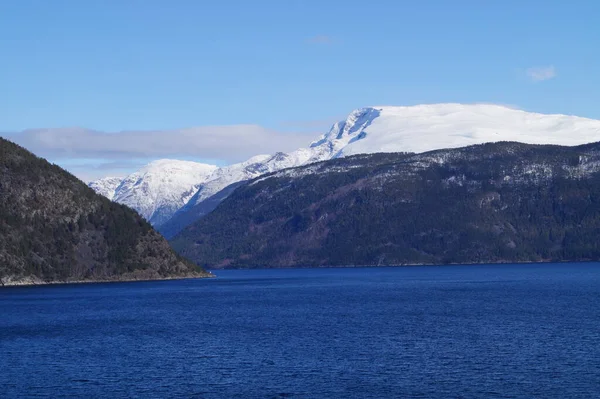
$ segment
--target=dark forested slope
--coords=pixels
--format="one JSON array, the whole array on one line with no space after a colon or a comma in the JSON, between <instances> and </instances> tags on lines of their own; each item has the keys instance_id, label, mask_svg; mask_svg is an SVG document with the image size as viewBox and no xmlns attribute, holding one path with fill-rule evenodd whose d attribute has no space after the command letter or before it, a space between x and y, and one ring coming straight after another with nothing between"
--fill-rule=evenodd
<instances>
[{"instance_id":1,"label":"dark forested slope","mask_svg":"<svg viewBox=\"0 0 600 399\"><path fill-rule=\"evenodd\" d=\"M114 203L97 194L83 183L62 169L0 137L0 280L1 284L77 281L148 279L179 277L200 277L208 274L173 252L165 239L152 229L150 225L134 211L125 206Z\"/></svg>"},{"instance_id":2,"label":"dark forested slope","mask_svg":"<svg viewBox=\"0 0 600 399\"><path fill-rule=\"evenodd\" d=\"M339 265L391 265L417 263L448 263L592 260L600 260L600 144L575 147L539 146L505 142L418 154L372 154L334 160L278 172L252 181L236 190L212 212L187 228L172 240L175 249L199 264L214 267L273 267Z\"/></svg>"}]
</instances>

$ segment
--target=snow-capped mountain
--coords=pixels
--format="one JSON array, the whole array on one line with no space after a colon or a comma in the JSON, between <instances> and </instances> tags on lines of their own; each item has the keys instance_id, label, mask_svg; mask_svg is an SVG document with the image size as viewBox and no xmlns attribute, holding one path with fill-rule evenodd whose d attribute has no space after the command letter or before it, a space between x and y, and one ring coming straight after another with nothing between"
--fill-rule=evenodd
<instances>
[{"instance_id":1,"label":"snow-capped mountain","mask_svg":"<svg viewBox=\"0 0 600 399\"><path fill-rule=\"evenodd\" d=\"M233 183L254 178L264 174L291 167L302 165L306 163L308 159L294 157L293 154L277 153L273 155L264 155L256 156L244 162L220 168L216 170L206 182L201 185L199 189L186 205L186 207L192 206L199 203Z\"/></svg>"},{"instance_id":2,"label":"snow-capped mountain","mask_svg":"<svg viewBox=\"0 0 600 399\"><path fill-rule=\"evenodd\" d=\"M266 162L272 157L269 155L258 155L244 162L231 165L217 169L206 182L201 185L197 191L184 208L192 206L204 200L234 182L250 179L269 172Z\"/></svg>"},{"instance_id":3,"label":"snow-capped mountain","mask_svg":"<svg viewBox=\"0 0 600 399\"><path fill-rule=\"evenodd\" d=\"M534 144L578 145L600 140L600 121L567 115L550 115L528 112L503 106L487 104L431 104L433 105L369 107L353 111L346 121L335 124L331 130L310 146L316 157L329 158L365 153L384 152L413 152L417 153L444 148L454 148L487 142L512 141Z\"/></svg>"},{"instance_id":4,"label":"snow-capped mountain","mask_svg":"<svg viewBox=\"0 0 600 399\"><path fill-rule=\"evenodd\" d=\"M114 198L115 192L116 190L123 180L123 177L105 177L89 183L89 187L91 188L99 194L111 200Z\"/></svg>"},{"instance_id":5,"label":"snow-capped mountain","mask_svg":"<svg viewBox=\"0 0 600 399\"><path fill-rule=\"evenodd\" d=\"M183 211L199 203L233 183L253 178L266 173L319 161L362 153L389 152L423 152L436 149L453 148L488 142L514 141L532 144L578 145L600 140L600 121L567 115L550 115L528 112L503 106L487 104L432 104L413 106L391 106L369 107L355 110L344 120L333 125L331 129L308 147L291 152L256 156L244 162L220 168L192 162L164 160L154 162L126 178L116 189L112 199L130 206L137 210L156 226L162 224L179 209ZM89 185L93 187L99 187L98 193L110 192L110 184L102 179ZM188 165L201 165L196 168Z\"/></svg>"},{"instance_id":6,"label":"snow-capped mountain","mask_svg":"<svg viewBox=\"0 0 600 399\"><path fill-rule=\"evenodd\" d=\"M217 166L188 161L162 159L150 163L136 172L131 174L123 179L115 190L112 199L117 202L127 205L136 210L150 222L154 225L159 225L167 220L193 196L201 184L216 170Z\"/></svg>"}]
</instances>

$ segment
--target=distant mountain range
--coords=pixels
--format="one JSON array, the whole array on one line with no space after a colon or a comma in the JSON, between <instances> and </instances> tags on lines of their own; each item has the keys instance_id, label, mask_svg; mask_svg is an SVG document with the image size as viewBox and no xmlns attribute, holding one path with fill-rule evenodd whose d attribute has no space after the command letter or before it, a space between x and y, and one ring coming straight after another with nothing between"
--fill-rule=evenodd
<instances>
[{"instance_id":1,"label":"distant mountain range","mask_svg":"<svg viewBox=\"0 0 600 399\"><path fill-rule=\"evenodd\" d=\"M233 183L248 180L271 172L351 155L384 152L419 152L499 141L515 141L532 144L578 145L593 142L600 138L600 121L565 115L547 115L527 112L496 105L433 104L405 107L371 107L355 110L343 121L337 123L326 133L308 146L289 153L256 156L244 162L219 168L213 165L173 160L159 160L122 179L109 177L89 183L98 193L135 209L156 227L170 237L175 235L186 225L196 220L197 214L205 214L205 205L200 211L195 207ZM175 216L177 221L166 225ZM219 203L213 199L212 205Z\"/></svg>"},{"instance_id":2,"label":"distant mountain range","mask_svg":"<svg viewBox=\"0 0 600 399\"><path fill-rule=\"evenodd\" d=\"M380 265L544 261L600 260L600 142L600 121L562 115L543 115L492 105L439 104L410 107L373 107L356 110L309 146L289 153L256 156L244 162L224 167L180 160L156 160L128 176L104 178L86 185L68 173L8 141L0 139L0 284L145 279L208 276L202 268ZM164 237L169 238L175 254Z\"/></svg>"},{"instance_id":3,"label":"distant mountain range","mask_svg":"<svg viewBox=\"0 0 600 399\"><path fill-rule=\"evenodd\" d=\"M512 262L565 261L600 261L600 143L571 147L500 142L417 154L366 154L331 160L272 173L241 184L211 212L202 216L170 241L173 247L182 255L201 265L211 268L299 267Z\"/></svg>"},{"instance_id":4,"label":"distant mountain range","mask_svg":"<svg viewBox=\"0 0 600 399\"><path fill-rule=\"evenodd\" d=\"M114 201L128 206L136 210L153 225L157 226L168 220L173 214L190 200L201 186L219 168L215 166L195 162L163 159L152 162L121 180L111 177L93 182L89 185L99 193Z\"/></svg>"}]
</instances>

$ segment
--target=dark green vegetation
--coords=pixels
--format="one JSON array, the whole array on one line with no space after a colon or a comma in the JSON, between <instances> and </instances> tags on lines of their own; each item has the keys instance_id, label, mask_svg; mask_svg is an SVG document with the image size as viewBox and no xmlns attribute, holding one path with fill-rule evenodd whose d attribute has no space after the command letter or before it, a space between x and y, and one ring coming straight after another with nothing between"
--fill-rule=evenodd
<instances>
[{"instance_id":1,"label":"dark green vegetation","mask_svg":"<svg viewBox=\"0 0 600 399\"><path fill-rule=\"evenodd\" d=\"M196 277L207 275L204 271L174 253L165 239L152 229L150 225L134 211L125 206L114 203L95 193L82 182L62 169L0 137L0 284L101 280L149 279L179 277Z\"/></svg>"},{"instance_id":2,"label":"dark green vegetation","mask_svg":"<svg viewBox=\"0 0 600 399\"><path fill-rule=\"evenodd\" d=\"M337 265L381 265L594 260L600 260L600 143L577 147L537 146L505 142L418 154L379 154L355 156L283 171L253 181L237 189L212 212L190 226L172 240L173 246L183 255L202 265L213 267L275 267Z\"/></svg>"}]
</instances>

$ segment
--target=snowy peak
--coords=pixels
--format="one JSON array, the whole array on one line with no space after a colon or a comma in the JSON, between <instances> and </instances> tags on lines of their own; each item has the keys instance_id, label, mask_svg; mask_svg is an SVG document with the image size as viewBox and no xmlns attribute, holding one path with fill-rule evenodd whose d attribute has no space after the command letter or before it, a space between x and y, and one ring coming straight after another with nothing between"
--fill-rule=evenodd
<instances>
[{"instance_id":1,"label":"snowy peak","mask_svg":"<svg viewBox=\"0 0 600 399\"><path fill-rule=\"evenodd\" d=\"M528 112L499 105L485 104L474 104L468 105L450 103L412 106L393 106L375 107L354 111L343 125L345 125L332 142L337 147L344 147L337 156L379 152L423 152L438 149L460 147L488 142L515 141L532 144L578 145L600 140L600 121L565 115L548 115Z\"/></svg>"},{"instance_id":2,"label":"snowy peak","mask_svg":"<svg viewBox=\"0 0 600 399\"><path fill-rule=\"evenodd\" d=\"M362 139L366 137L365 129L371 124L373 120L380 116L380 109L369 107L355 110L348 116L346 120L335 123L330 130L326 133L318 140L311 143L310 149L321 148L321 153L324 148L328 148L327 153L331 154L352 142Z\"/></svg>"},{"instance_id":3,"label":"snowy peak","mask_svg":"<svg viewBox=\"0 0 600 399\"><path fill-rule=\"evenodd\" d=\"M503 106L490 104L464 104L449 103L412 106L382 106L362 108L352 111L345 120L334 124L330 130L307 148L302 148L287 155L290 161L289 167L351 155L381 152L413 152L418 153L447 148L454 148L499 141L512 141L530 144L550 144L570 146L584 144L600 140L600 121L565 115L548 115L528 112Z\"/></svg>"},{"instance_id":4,"label":"snowy peak","mask_svg":"<svg viewBox=\"0 0 600 399\"><path fill-rule=\"evenodd\" d=\"M116 189L112 199L135 209L154 225L159 225L168 219L192 197L200 185L206 181L217 168L217 166L188 161L163 159L154 161L126 177Z\"/></svg>"},{"instance_id":5,"label":"snowy peak","mask_svg":"<svg viewBox=\"0 0 600 399\"><path fill-rule=\"evenodd\" d=\"M101 195L111 200L114 198L115 192L117 188L121 183L123 179L122 177L106 177L89 183L88 186Z\"/></svg>"},{"instance_id":6,"label":"snowy peak","mask_svg":"<svg viewBox=\"0 0 600 399\"><path fill-rule=\"evenodd\" d=\"M190 172L197 173L201 175L210 175L218 166L190 161L170 159L160 159L151 162L143 167L136 173L149 174L165 175L165 173L172 174L179 172Z\"/></svg>"},{"instance_id":7,"label":"snowy peak","mask_svg":"<svg viewBox=\"0 0 600 399\"><path fill-rule=\"evenodd\" d=\"M437 149L454 148L489 142L513 141L531 144L553 144L570 146L600 141L600 121L565 115L548 115L528 112L503 106L490 104L459 104L450 103L410 106L378 106L362 108L352 111L346 119L333 125L330 130L308 146L289 153L277 153L273 155L258 155L246 161L221 168L189 161L163 160L154 161L125 179L113 190L114 180L102 179L89 185L103 195L134 208L156 226L162 224L178 210L183 211L203 201L233 183L254 178L264 174L288 168L350 155L383 152L412 152L419 153Z\"/></svg>"},{"instance_id":8,"label":"snowy peak","mask_svg":"<svg viewBox=\"0 0 600 399\"><path fill-rule=\"evenodd\" d=\"M352 111L345 121L339 122L333 125L331 129L324 137L327 141L342 140L346 138L352 139L359 135L371 124L373 120L380 116L381 111L379 109L371 108L363 108Z\"/></svg>"}]
</instances>

